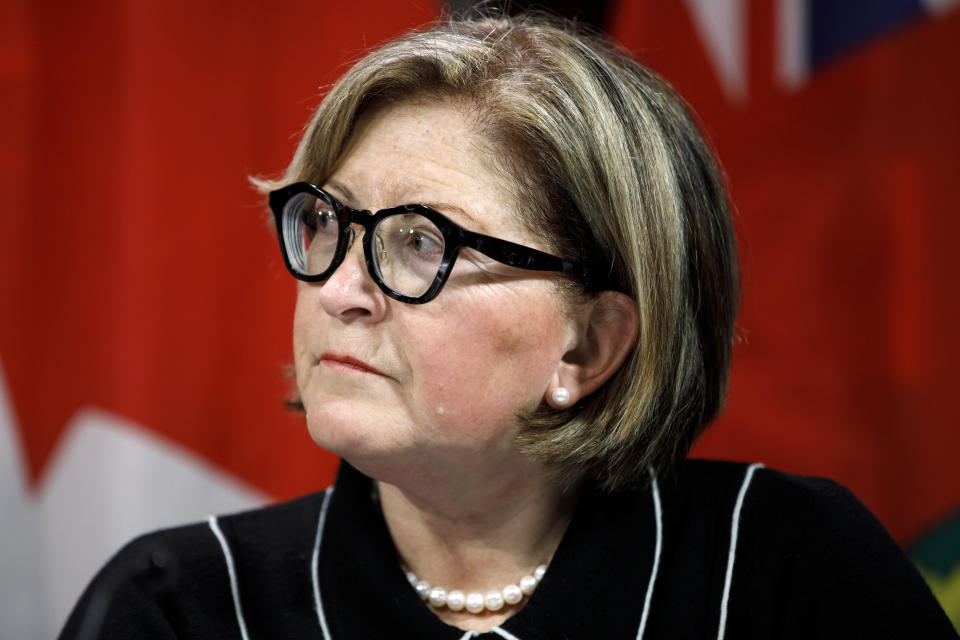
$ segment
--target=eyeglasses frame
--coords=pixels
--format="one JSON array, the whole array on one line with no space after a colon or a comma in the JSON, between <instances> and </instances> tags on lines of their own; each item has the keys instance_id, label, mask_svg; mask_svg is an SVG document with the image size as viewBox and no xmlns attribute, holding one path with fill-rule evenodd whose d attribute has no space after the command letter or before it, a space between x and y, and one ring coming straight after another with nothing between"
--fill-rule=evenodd
<instances>
[{"instance_id":1,"label":"eyeglasses frame","mask_svg":"<svg viewBox=\"0 0 960 640\"><path fill-rule=\"evenodd\" d=\"M446 283L456 259L463 248L471 248L502 264L526 270L564 273L590 283L590 272L586 266L522 245L465 229L438 211L424 204L406 204L375 211L354 209L343 204L321 188L307 182L297 182L270 192L268 198L274 217L282 255L288 271L296 278L305 282L320 282L328 279L342 263L352 244L354 236L352 225L356 224L364 228L362 244L367 271L380 290L390 298L409 304L424 304L434 299ZM407 296L392 289L385 283L373 254L374 228L385 218L402 214L418 214L430 220L442 234L444 241L444 252L434 280L423 294L415 297ZM284 238L283 225L284 208L291 198L304 192L324 201L332 207L338 222L338 241L330 266L321 274L311 275L298 272L291 263Z\"/></svg>"}]
</instances>

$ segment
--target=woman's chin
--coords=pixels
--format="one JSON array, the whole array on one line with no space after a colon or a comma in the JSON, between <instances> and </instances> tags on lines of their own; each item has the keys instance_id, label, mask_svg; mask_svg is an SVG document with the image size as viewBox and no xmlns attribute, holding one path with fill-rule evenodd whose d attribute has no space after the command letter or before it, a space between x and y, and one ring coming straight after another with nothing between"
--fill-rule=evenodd
<instances>
[{"instance_id":1,"label":"woman's chin","mask_svg":"<svg viewBox=\"0 0 960 640\"><path fill-rule=\"evenodd\" d=\"M308 431L312 440L319 446L325 450L347 459L372 454L371 450L375 445L370 436L357 429L341 428L341 425L333 424L328 420L311 420L308 415L307 421Z\"/></svg>"},{"instance_id":2,"label":"woman's chin","mask_svg":"<svg viewBox=\"0 0 960 640\"><path fill-rule=\"evenodd\" d=\"M355 423L345 424L328 416L311 416L308 411L307 424L309 433L313 441L323 449L341 457L362 472L373 477L380 478L390 468L400 465L400 461L404 456L404 448L390 438L385 432L374 432L361 428Z\"/></svg>"}]
</instances>

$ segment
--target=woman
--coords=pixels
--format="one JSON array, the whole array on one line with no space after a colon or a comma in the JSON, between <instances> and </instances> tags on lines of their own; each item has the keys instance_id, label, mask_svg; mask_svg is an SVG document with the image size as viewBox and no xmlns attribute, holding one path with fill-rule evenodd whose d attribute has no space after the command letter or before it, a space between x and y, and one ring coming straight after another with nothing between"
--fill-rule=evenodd
<instances>
[{"instance_id":1,"label":"woman","mask_svg":"<svg viewBox=\"0 0 960 640\"><path fill-rule=\"evenodd\" d=\"M294 359L299 396L313 440L344 459L334 488L293 502L146 536L126 547L97 578L74 612L62 637L103 628L103 637L554 638L896 636L955 637L949 623L918 576L870 514L838 485L745 465L682 460L696 437L719 410L725 394L738 293L736 248L724 189L713 160L683 104L665 83L603 42L560 23L531 17L450 22L387 44L352 67L320 105L283 179L266 184L286 265L299 282L294 324ZM159 555L178 566L154 581L129 577L140 558Z\"/></svg>"}]
</instances>

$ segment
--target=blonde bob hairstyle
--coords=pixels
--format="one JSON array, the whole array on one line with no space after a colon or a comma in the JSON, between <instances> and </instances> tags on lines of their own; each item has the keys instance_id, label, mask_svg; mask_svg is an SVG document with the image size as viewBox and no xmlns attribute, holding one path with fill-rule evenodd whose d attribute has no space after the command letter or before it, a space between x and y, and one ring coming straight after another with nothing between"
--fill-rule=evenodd
<instances>
[{"instance_id":1,"label":"blonde bob hairstyle","mask_svg":"<svg viewBox=\"0 0 960 640\"><path fill-rule=\"evenodd\" d=\"M496 168L524 206L517 214L556 254L591 265L605 276L605 287L626 293L636 302L640 321L639 337L623 366L603 387L566 410L556 411L543 404L534 414L522 416L516 444L523 453L545 461L560 482L570 484L587 477L607 489L646 482L649 468L666 469L686 454L701 430L720 412L726 392L739 289L738 258L726 193L716 164L684 103L667 83L596 35L585 33L569 22L534 14L515 17L480 17L448 20L389 42L363 57L335 84L318 107L283 178L258 184L264 190L303 180L322 185L334 169L361 114L377 106L412 99L451 98L469 106L479 132L489 143ZM561 295L590 295L592 291L563 282Z\"/></svg>"}]
</instances>

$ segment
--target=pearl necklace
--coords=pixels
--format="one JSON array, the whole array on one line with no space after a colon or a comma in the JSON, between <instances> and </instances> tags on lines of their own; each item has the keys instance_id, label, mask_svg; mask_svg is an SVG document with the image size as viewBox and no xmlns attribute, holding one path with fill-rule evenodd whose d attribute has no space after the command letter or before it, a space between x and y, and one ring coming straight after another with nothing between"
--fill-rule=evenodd
<instances>
[{"instance_id":1,"label":"pearl necklace","mask_svg":"<svg viewBox=\"0 0 960 640\"><path fill-rule=\"evenodd\" d=\"M411 571L406 571L407 578L421 598L436 607L446 607L453 611L460 611L464 609L471 613L478 614L486 610L493 612L501 609L506 605L516 605L526 596L531 595L543 577L547 569L547 564L537 566L531 575L524 575L518 584L509 584L501 590L492 590L484 594L477 592L471 592L467 594L459 590L448 591L441 586L431 586L429 582L420 579Z\"/></svg>"}]
</instances>

